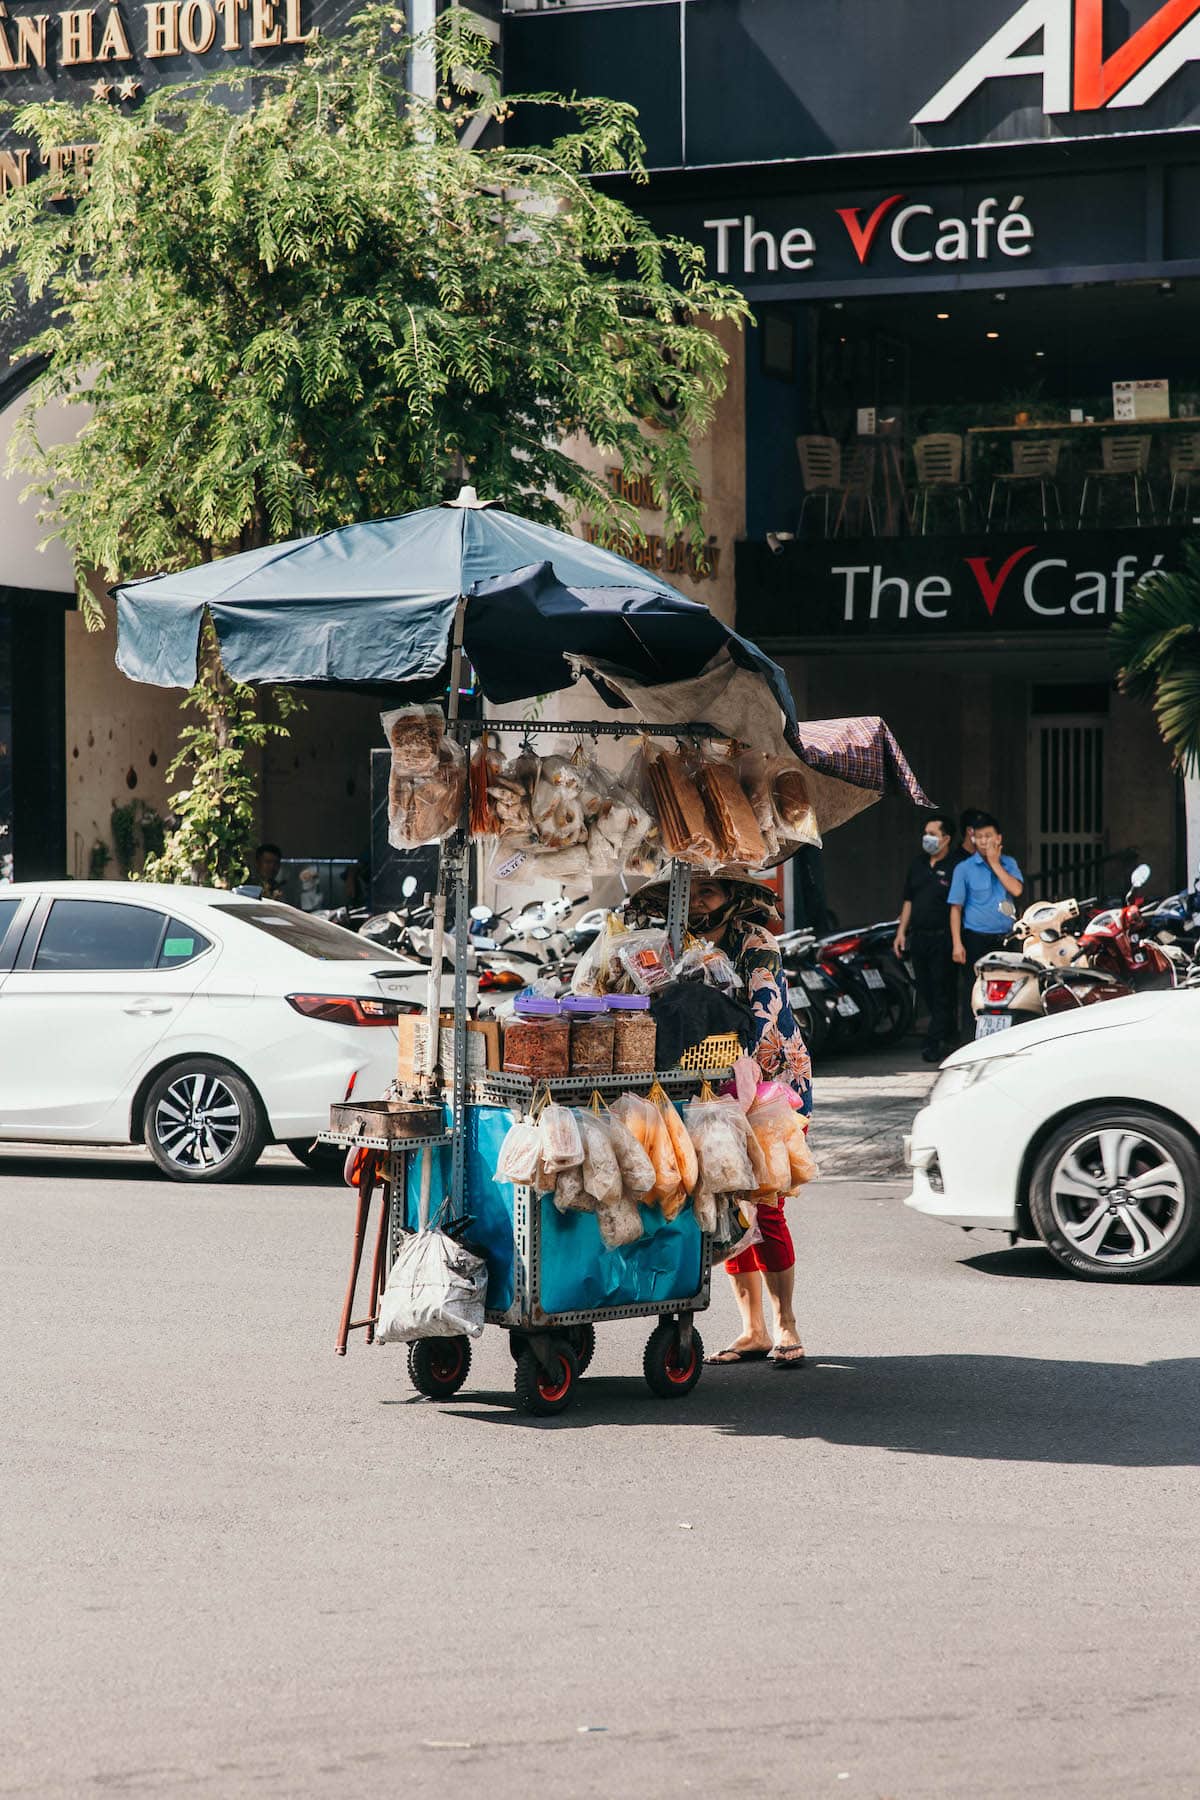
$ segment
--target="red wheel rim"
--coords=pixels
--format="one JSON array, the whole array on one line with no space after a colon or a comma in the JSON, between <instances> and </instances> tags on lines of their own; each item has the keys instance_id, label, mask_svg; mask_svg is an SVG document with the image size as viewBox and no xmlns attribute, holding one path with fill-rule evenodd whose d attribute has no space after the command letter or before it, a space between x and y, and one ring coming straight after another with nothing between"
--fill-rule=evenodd
<instances>
[{"instance_id":1,"label":"red wheel rim","mask_svg":"<svg viewBox=\"0 0 1200 1800\"><path fill-rule=\"evenodd\" d=\"M676 1384L682 1384L690 1380L696 1366L696 1354L694 1341L686 1367L680 1363L678 1344L672 1344L668 1349L665 1360L664 1367L667 1379Z\"/></svg>"},{"instance_id":2,"label":"red wheel rim","mask_svg":"<svg viewBox=\"0 0 1200 1800\"><path fill-rule=\"evenodd\" d=\"M571 1371L566 1359L560 1356L559 1362L563 1377L558 1384L553 1384L543 1372L538 1375L538 1391L544 1401L553 1402L560 1400L567 1394L571 1385Z\"/></svg>"},{"instance_id":3,"label":"red wheel rim","mask_svg":"<svg viewBox=\"0 0 1200 1800\"><path fill-rule=\"evenodd\" d=\"M441 1346L431 1359L433 1366L433 1372L439 1380L452 1380L461 1370L463 1353L461 1344Z\"/></svg>"}]
</instances>

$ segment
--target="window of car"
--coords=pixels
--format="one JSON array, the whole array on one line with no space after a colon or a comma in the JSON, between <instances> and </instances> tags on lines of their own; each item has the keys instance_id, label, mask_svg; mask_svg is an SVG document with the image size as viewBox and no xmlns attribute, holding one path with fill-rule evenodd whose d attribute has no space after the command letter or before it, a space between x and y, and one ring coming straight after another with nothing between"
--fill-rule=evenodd
<instances>
[{"instance_id":1,"label":"window of car","mask_svg":"<svg viewBox=\"0 0 1200 1800\"><path fill-rule=\"evenodd\" d=\"M33 965L37 971L136 971L180 966L208 947L208 941L188 925L153 908L117 902L77 899L55 899L41 935Z\"/></svg>"},{"instance_id":2,"label":"window of car","mask_svg":"<svg viewBox=\"0 0 1200 1800\"><path fill-rule=\"evenodd\" d=\"M0 953L4 951L5 940L22 903L19 898L0 898Z\"/></svg>"},{"instance_id":3,"label":"window of car","mask_svg":"<svg viewBox=\"0 0 1200 1800\"><path fill-rule=\"evenodd\" d=\"M267 903L214 905L212 910L272 937L312 958L327 962L343 962L400 960L391 951L369 943L352 932L289 907Z\"/></svg>"}]
</instances>

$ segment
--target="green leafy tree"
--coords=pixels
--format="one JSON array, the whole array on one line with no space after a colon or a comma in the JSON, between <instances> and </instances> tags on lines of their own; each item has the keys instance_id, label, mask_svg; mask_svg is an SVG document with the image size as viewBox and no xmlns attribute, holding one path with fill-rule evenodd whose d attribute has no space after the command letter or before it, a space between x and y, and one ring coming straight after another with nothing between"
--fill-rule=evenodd
<instances>
[{"instance_id":1,"label":"green leafy tree","mask_svg":"<svg viewBox=\"0 0 1200 1800\"><path fill-rule=\"evenodd\" d=\"M1193 542L1185 543L1181 570L1155 573L1141 581L1110 628L1110 640L1118 662L1121 687L1126 693L1153 706L1160 732L1177 765L1190 773L1200 770L1200 548Z\"/></svg>"},{"instance_id":2,"label":"green leafy tree","mask_svg":"<svg viewBox=\"0 0 1200 1800\"><path fill-rule=\"evenodd\" d=\"M709 280L697 246L658 234L591 176L621 169L646 177L633 109L605 100L502 96L488 42L469 13L449 12L424 39L409 38L395 8L377 6L288 66L217 74L155 93L137 110L49 101L20 109L12 125L45 152L62 143L94 145L88 165L33 181L0 207L0 310L36 306L44 322L17 354L45 360L15 436L15 463L27 473L49 533L71 546L88 626L104 622L88 583L96 570L109 582L437 501L462 478L526 515L559 525L587 510L610 542L641 537L635 510L561 448L577 432L655 483L670 533L705 541L690 442L709 426L727 358L708 324L748 316L736 290ZM174 771L189 783L176 806L184 822L154 871L190 879L234 880L249 845L254 813L241 759L260 731L251 697L221 677L218 662L186 702L205 722L186 731ZM494 139L517 107L535 103L563 128L544 148L466 147L462 133L480 114ZM44 402L87 398L91 421L67 444L42 444L35 419ZM433 98L409 91L414 58L434 69Z\"/></svg>"},{"instance_id":3,"label":"green leafy tree","mask_svg":"<svg viewBox=\"0 0 1200 1800\"><path fill-rule=\"evenodd\" d=\"M439 501L462 478L528 516L560 524L587 509L607 532L636 532L636 511L562 449L577 431L652 480L664 501L668 531L704 543L691 441L707 429L724 380L725 354L706 322L746 317L740 294L708 279L699 247L663 237L590 176L621 169L645 176L634 111L619 102L501 95L489 44L468 12L451 11L424 40L406 37L400 12L377 6L359 15L345 34L281 68L227 72L156 93L135 111L54 101L21 108L13 124L44 151L65 142L94 144L89 167L34 180L0 207L0 306L45 302L51 316L21 352L47 359L25 412L17 451L51 529L72 547L90 622L98 622L85 582L94 569L111 580ZM516 108L533 102L565 129L543 148L464 147L462 132L480 111L499 129ZM36 410L47 399L87 397L94 412L77 439L51 447L37 441ZM437 93L420 99L406 83L415 56L431 59Z\"/></svg>"}]
</instances>

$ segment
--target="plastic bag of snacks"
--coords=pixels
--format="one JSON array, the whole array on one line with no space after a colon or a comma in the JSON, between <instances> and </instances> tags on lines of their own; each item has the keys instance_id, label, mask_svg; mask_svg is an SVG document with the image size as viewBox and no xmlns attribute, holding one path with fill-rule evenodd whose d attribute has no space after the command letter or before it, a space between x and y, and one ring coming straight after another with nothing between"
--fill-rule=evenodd
<instances>
[{"instance_id":1,"label":"plastic bag of snacks","mask_svg":"<svg viewBox=\"0 0 1200 1800\"><path fill-rule=\"evenodd\" d=\"M559 1171L553 1186L553 1201L560 1214L569 1211L594 1211L593 1199L585 1190L582 1167L574 1167Z\"/></svg>"},{"instance_id":2,"label":"plastic bag of snacks","mask_svg":"<svg viewBox=\"0 0 1200 1800\"><path fill-rule=\"evenodd\" d=\"M674 979L685 980L698 976L710 985L732 994L743 985L731 960L725 952L702 938L690 944L681 954L673 966L671 973Z\"/></svg>"},{"instance_id":3,"label":"plastic bag of snacks","mask_svg":"<svg viewBox=\"0 0 1200 1800\"><path fill-rule=\"evenodd\" d=\"M766 854L766 842L757 822L756 811L742 786L737 765L728 755L709 747L698 756L694 770L696 785L703 801L720 863L733 863L753 867L761 866Z\"/></svg>"},{"instance_id":4,"label":"plastic bag of snacks","mask_svg":"<svg viewBox=\"0 0 1200 1800\"><path fill-rule=\"evenodd\" d=\"M616 958L624 974L628 991L650 995L673 979L668 934L661 927L626 932L616 943Z\"/></svg>"},{"instance_id":5,"label":"plastic bag of snacks","mask_svg":"<svg viewBox=\"0 0 1200 1800\"><path fill-rule=\"evenodd\" d=\"M597 1209L597 1219L602 1240L608 1248L620 1248L635 1242L644 1235L644 1228L638 1204L625 1194L614 1206Z\"/></svg>"},{"instance_id":6,"label":"plastic bag of snacks","mask_svg":"<svg viewBox=\"0 0 1200 1800\"><path fill-rule=\"evenodd\" d=\"M584 1186L597 1211L615 1207L623 1196L623 1177L616 1156L608 1123L602 1113L585 1110L577 1113L583 1147L582 1173Z\"/></svg>"},{"instance_id":7,"label":"plastic bag of snacks","mask_svg":"<svg viewBox=\"0 0 1200 1800\"><path fill-rule=\"evenodd\" d=\"M527 1185L535 1181L539 1172L539 1161L542 1143L541 1133L537 1123L528 1118L514 1122L502 1142L497 1159L496 1179L519 1185Z\"/></svg>"},{"instance_id":8,"label":"plastic bag of snacks","mask_svg":"<svg viewBox=\"0 0 1200 1800\"><path fill-rule=\"evenodd\" d=\"M532 795L538 774L538 759L531 750L523 749L515 756L505 761L488 762L487 806L496 823L496 833L502 839L528 845L533 843Z\"/></svg>"},{"instance_id":9,"label":"plastic bag of snacks","mask_svg":"<svg viewBox=\"0 0 1200 1800\"><path fill-rule=\"evenodd\" d=\"M773 804L780 828L780 835L795 843L820 848L822 843L806 770L796 758L778 756L770 759L768 766Z\"/></svg>"},{"instance_id":10,"label":"plastic bag of snacks","mask_svg":"<svg viewBox=\"0 0 1200 1800\"><path fill-rule=\"evenodd\" d=\"M571 981L571 990L577 994L600 994L614 991L613 983L620 979L620 968L616 961L616 950L620 939L626 934L627 928L616 914L608 912L599 932L578 963Z\"/></svg>"},{"instance_id":11,"label":"plastic bag of snacks","mask_svg":"<svg viewBox=\"0 0 1200 1800\"><path fill-rule=\"evenodd\" d=\"M754 1106L747 1116L752 1133L762 1153L767 1174L760 1186L758 1198L771 1200L789 1192L791 1185L790 1141L793 1128L797 1129L795 1115L785 1100L775 1099Z\"/></svg>"},{"instance_id":12,"label":"plastic bag of snacks","mask_svg":"<svg viewBox=\"0 0 1200 1800\"><path fill-rule=\"evenodd\" d=\"M563 1170L580 1166L583 1159L583 1146L576 1117L569 1108L550 1103L539 1113L538 1126L541 1141L540 1156L540 1168L548 1186L552 1185L555 1177Z\"/></svg>"},{"instance_id":13,"label":"plastic bag of snacks","mask_svg":"<svg viewBox=\"0 0 1200 1800\"><path fill-rule=\"evenodd\" d=\"M608 1126L613 1151L621 1173L623 1190L626 1197L638 1203L645 1203L655 1184L655 1173L649 1157L639 1141L622 1121L614 1115L609 1115Z\"/></svg>"},{"instance_id":14,"label":"plastic bag of snacks","mask_svg":"<svg viewBox=\"0 0 1200 1800\"><path fill-rule=\"evenodd\" d=\"M734 1100L702 1097L689 1103L684 1116L684 1122L696 1153L699 1189L708 1196L753 1192L759 1184L755 1177L748 1145L750 1134L743 1115Z\"/></svg>"},{"instance_id":15,"label":"plastic bag of snacks","mask_svg":"<svg viewBox=\"0 0 1200 1800\"><path fill-rule=\"evenodd\" d=\"M437 707L405 707L380 716L392 748L392 762L389 785L388 840L393 849L409 849L450 836L460 825L466 791L466 758L464 750L445 734L443 716Z\"/></svg>"},{"instance_id":16,"label":"plastic bag of snacks","mask_svg":"<svg viewBox=\"0 0 1200 1800\"><path fill-rule=\"evenodd\" d=\"M677 1109L664 1089L657 1082L650 1092L648 1099L657 1106L662 1116L671 1144L681 1184L685 1194L690 1194L698 1183L698 1165L694 1146Z\"/></svg>"},{"instance_id":17,"label":"plastic bag of snacks","mask_svg":"<svg viewBox=\"0 0 1200 1800\"><path fill-rule=\"evenodd\" d=\"M659 1108L647 1099L633 1094L623 1094L612 1105L612 1114L625 1125L642 1146L651 1164L655 1181L645 1203L672 1207L671 1217L681 1209L685 1197L680 1170L674 1153L671 1138Z\"/></svg>"}]
</instances>

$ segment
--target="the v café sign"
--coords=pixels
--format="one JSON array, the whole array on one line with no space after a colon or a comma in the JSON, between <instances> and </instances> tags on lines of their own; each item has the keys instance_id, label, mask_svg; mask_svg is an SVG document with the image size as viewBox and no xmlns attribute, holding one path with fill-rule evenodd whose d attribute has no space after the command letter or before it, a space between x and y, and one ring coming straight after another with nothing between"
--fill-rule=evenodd
<instances>
[{"instance_id":1,"label":"the v caf\u00e9 sign","mask_svg":"<svg viewBox=\"0 0 1200 1800\"><path fill-rule=\"evenodd\" d=\"M781 272L801 273L822 267L827 230L844 256L847 242L860 270L888 255L898 265L948 265L986 267L996 262L1018 262L1030 255L1037 231L1020 192L1005 197L986 193L967 211L895 191L873 202L817 207L828 215L825 224L805 223L775 231L748 213L704 219L716 274L750 277Z\"/></svg>"},{"instance_id":2,"label":"the v caf\u00e9 sign","mask_svg":"<svg viewBox=\"0 0 1200 1800\"><path fill-rule=\"evenodd\" d=\"M1031 633L1104 631L1121 613L1138 582L1178 563L1185 532L1181 527L1140 530L1036 532L934 537L784 542L777 554L757 542L738 546L739 629L773 642L822 638L913 640L941 636L1021 636Z\"/></svg>"}]
</instances>

